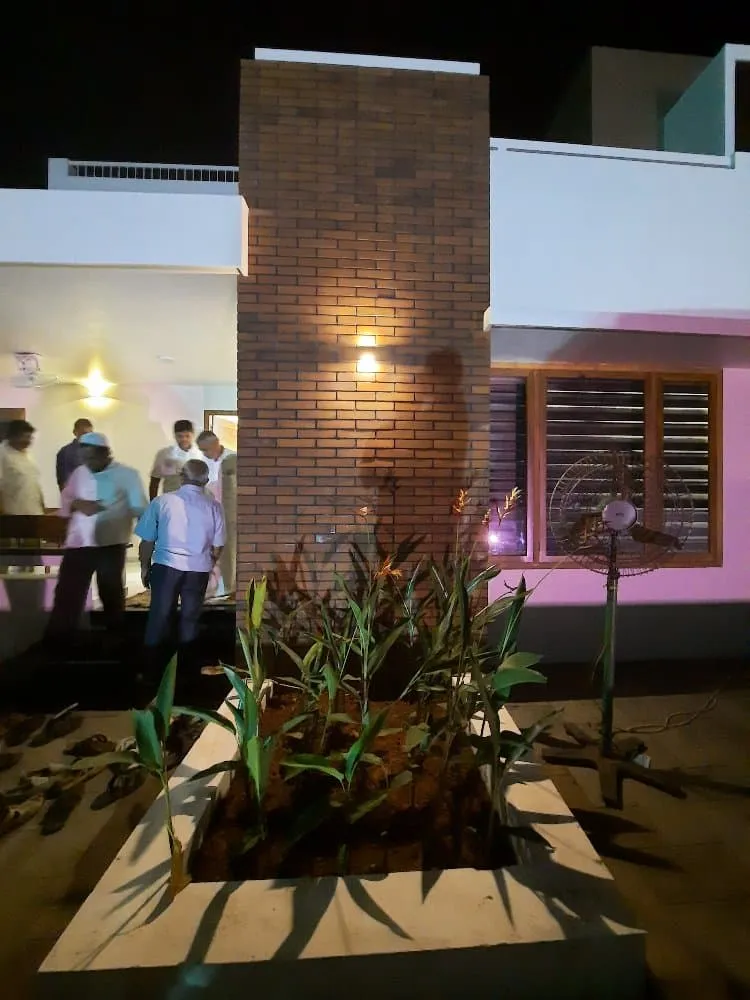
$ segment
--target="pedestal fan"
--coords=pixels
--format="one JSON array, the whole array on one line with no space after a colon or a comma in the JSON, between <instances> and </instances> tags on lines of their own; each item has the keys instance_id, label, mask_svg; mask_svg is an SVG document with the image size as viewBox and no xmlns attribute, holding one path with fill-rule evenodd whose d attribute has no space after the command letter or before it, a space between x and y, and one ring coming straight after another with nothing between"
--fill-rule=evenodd
<instances>
[{"instance_id":1,"label":"pedestal fan","mask_svg":"<svg viewBox=\"0 0 750 1000\"><path fill-rule=\"evenodd\" d=\"M666 564L673 553L682 549L691 531L693 516L693 501L682 477L662 464L644 465L638 457L623 451L595 452L572 464L562 475L551 493L548 522L559 551L585 568L606 576L605 625L601 656L601 728L598 736L572 724L564 727L576 743L544 752L548 763L594 767L599 771L603 799L607 805L621 808L623 778L630 778L660 789L676 797L684 797L684 790L666 773L648 769L636 760L647 749L639 738L614 736L613 722L618 584L621 576L641 575Z\"/></svg>"}]
</instances>

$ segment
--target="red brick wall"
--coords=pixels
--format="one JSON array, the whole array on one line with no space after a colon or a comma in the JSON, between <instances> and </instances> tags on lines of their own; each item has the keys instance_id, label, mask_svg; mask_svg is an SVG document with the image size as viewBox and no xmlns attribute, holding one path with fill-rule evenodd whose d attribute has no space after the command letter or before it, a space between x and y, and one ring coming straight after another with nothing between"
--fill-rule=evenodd
<instances>
[{"instance_id":1,"label":"red brick wall","mask_svg":"<svg viewBox=\"0 0 750 1000\"><path fill-rule=\"evenodd\" d=\"M412 531L426 534L425 548L439 555L455 528L450 503L474 471L473 499L487 499L489 340L481 325L489 299L489 132L487 79L473 76L245 61L242 66L240 109L240 188L250 207L249 277L238 280L238 407L239 411L238 584L242 590L253 574L285 572L288 587L300 556L329 579L324 562L328 551L337 551L340 566L352 537L367 535L375 507L385 523L381 538L386 545ZM355 371L360 334L376 335L377 374L362 377ZM397 486L394 506L389 479Z\"/></svg>"}]
</instances>

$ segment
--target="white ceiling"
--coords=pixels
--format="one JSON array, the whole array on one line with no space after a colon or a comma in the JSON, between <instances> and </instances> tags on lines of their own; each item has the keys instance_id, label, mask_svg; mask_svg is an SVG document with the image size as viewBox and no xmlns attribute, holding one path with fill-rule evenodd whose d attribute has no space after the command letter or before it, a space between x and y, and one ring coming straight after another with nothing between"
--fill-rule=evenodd
<instances>
[{"instance_id":1,"label":"white ceiling","mask_svg":"<svg viewBox=\"0 0 750 1000\"><path fill-rule=\"evenodd\" d=\"M29 352L41 354L43 374L78 380L98 366L107 380L120 384L151 382L179 384L235 383L236 379L236 276L230 275L198 274L139 269L24 266L0 266L0 381L16 374L13 352ZM172 362L159 360L159 356L172 357Z\"/></svg>"}]
</instances>

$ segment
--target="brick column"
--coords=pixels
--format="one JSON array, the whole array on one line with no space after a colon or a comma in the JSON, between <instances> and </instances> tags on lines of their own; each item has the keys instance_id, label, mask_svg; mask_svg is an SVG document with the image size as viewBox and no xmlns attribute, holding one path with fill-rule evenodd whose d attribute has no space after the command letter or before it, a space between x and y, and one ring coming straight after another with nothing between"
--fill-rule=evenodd
<instances>
[{"instance_id":1,"label":"brick column","mask_svg":"<svg viewBox=\"0 0 750 1000\"><path fill-rule=\"evenodd\" d=\"M319 579L306 585L322 591L330 580L329 553L341 570L352 538L365 535L375 507L384 524L380 539L388 547L412 531L427 535L424 550L439 555L455 529L451 501L474 473L476 499L487 499L490 345L481 323L489 301L489 128L487 79L478 76L266 62L243 62L240 104L240 188L250 207L249 277L238 279L238 402L239 416L238 585L243 590L251 576L274 572L289 591L301 560L319 569ZM356 361L366 349L376 354L378 372L358 374ZM361 337L376 337L375 348L359 347Z\"/></svg>"}]
</instances>

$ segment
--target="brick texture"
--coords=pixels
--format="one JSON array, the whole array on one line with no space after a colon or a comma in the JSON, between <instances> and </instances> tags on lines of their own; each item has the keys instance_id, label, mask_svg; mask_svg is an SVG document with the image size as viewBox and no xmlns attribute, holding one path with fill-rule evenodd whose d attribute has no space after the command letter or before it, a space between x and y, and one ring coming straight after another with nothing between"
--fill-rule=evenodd
<instances>
[{"instance_id":1,"label":"brick texture","mask_svg":"<svg viewBox=\"0 0 750 1000\"><path fill-rule=\"evenodd\" d=\"M271 573L282 588L327 589L333 568L345 568L351 541L368 542L376 518L382 522L379 538L386 547L412 532L426 535L423 550L440 555L457 527L450 508L459 489L472 481L472 504L486 503L489 411L489 337L481 327L489 296L489 130L487 81L483 77L247 61L242 66L240 108L240 188L250 207L249 276L238 280L238 408L239 412L238 585L242 590L254 574ZM379 366L375 374L358 374L356 362L364 350L373 350ZM363 334L377 337L375 349L359 347Z\"/></svg>"}]
</instances>

